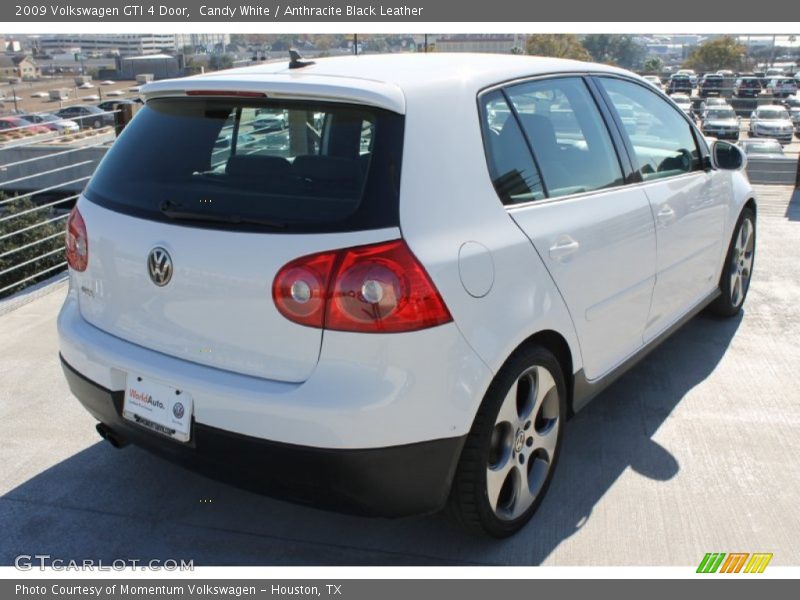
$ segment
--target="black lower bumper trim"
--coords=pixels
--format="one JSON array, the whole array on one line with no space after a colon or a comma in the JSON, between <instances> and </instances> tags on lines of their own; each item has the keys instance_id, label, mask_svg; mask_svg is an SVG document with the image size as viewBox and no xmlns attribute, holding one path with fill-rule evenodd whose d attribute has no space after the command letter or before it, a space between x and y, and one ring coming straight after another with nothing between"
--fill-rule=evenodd
<instances>
[{"instance_id":1,"label":"black lower bumper trim","mask_svg":"<svg viewBox=\"0 0 800 600\"><path fill-rule=\"evenodd\" d=\"M124 439L165 458L220 481L276 498L348 513L376 516L397 517L435 512L445 505L465 437L457 437L375 449L325 449L274 442L230 432L194 422L191 443L183 444L158 435L132 423L122 417L124 391L112 392L91 381L71 367L62 357L62 366L71 391L94 417Z\"/></svg>"}]
</instances>

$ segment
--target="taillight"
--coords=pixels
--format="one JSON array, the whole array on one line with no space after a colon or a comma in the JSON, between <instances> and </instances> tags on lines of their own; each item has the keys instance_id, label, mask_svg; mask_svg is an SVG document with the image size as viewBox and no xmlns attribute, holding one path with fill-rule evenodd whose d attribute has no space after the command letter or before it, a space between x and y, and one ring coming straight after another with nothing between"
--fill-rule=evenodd
<instances>
[{"instance_id":1,"label":"taillight","mask_svg":"<svg viewBox=\"0 0 800 600\"><path fill-rule=\"evenodd\" d=\"M68 264L72 269L81 272L85 271L87 267L89 250L88 245L88 238L85 223L76 206L71 212L67 222L66 241L66 256Z\"/></svg>"},{"instance_id":2,"label":"taillight","mask_svg":"<svg viewBox=\"0 0 800 600\"><path fill-rule=\"evenodd\" d=\"M283 267L277 275L273 284L273 297L278 310L288 319L304 325L342 331L375 332L389 333L418 330L450 322L452 318L440 295L422 266L402 240L315 254L294 260Z\"/></svg>"}]
</instances>

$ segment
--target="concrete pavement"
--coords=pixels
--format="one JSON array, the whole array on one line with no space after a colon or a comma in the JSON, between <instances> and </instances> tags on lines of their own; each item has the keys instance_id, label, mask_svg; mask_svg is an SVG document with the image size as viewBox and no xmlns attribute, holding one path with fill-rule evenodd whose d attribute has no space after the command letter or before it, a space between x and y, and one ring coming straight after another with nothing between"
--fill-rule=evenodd
<instances>
[{"instance_id":1,"label":"concrete pavement","mask_svg":"<svg viewBox=\"0 0 800 600\"><path fill-rule=\"evenodd\" d=\"M706 552L773 552L773 565L800 565L800 519L796 518L800 499L800 388L796 369L800 363L800 194L780 186L760 186L759 227L755 274L743 315L730 321L699 315L567 424L564 452L550 492L532 522L519 536L501 542L465 535L444 516L387 521L344 516L287 504L222 485L183 470L131 446L119 451L97 438L93 420L70 395L58 365L55 318L65 291L64 287L0 316L0 555L0 564L10 565L18 554L46 553L63 559L193 559L196 565L285 565L308 564L396 565L697 565Z\"/></svg>"}]
</instances>

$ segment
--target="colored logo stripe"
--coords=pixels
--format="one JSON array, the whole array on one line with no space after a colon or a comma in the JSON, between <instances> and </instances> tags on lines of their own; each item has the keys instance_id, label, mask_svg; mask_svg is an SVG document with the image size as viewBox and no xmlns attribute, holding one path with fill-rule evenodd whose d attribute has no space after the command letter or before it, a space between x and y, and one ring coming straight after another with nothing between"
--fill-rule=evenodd
<instances>
[{"instance_id":1,"label":"colored logo stripe","mask_svg":"<svg viewBox=\"0 0 800 600\"><path fill-rule=\"evenodd\" d=\"M751 558L744 570L745 573L763 573L773 556L773 553L756 553L751 555Z\"/></svg>"},{"instance_id":2,"label":"colored logo stripe","mask_svg":"<svg viewBox=\"0 0 800 600\"><path fill-rule=\"evenodd\" d=\"M730 553L725 561L722 565L720 572L723 573L738 573L744 565L750 553Z\"/></svg>"},{"instance_id":3,"label":"colored logo stripe","mask_svg":"<svg viewBox=\"0 0 800 600\"><path fill-rule=\"evenodd\" d=\"M716 573L720 565L725 557L725 553L707 553L704 557L697 569L696 573Z\"/></svg>"},{"instance_id":4,"label":"colored logo stripe","mask_svg":"<svg viewBox=\"0 0 800 600\"><path fill-rule=\"evenodd\" d=\"M752 554L746 553L706 553L696 571L698 573L741 573L744 566L744 573L763 573L773 557L773 553L756 553Z\"/></svg>"}]
</instances>

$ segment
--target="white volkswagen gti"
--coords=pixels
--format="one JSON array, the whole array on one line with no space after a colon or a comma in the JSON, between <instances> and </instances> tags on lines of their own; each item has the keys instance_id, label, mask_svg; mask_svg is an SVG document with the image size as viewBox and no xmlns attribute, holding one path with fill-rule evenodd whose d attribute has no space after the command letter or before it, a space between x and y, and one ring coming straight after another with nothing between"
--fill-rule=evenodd
<instances>
[{"instance_id":1,"label":"white volkswagen gti","mask_svg":"<svg viewBox=\"0 0 800 600\"><path fill-rule=\"evenodd\" d=\"M206 473L289 500L372 515L397 516L434 512L449 503L465 525L500 538L521 529L541 503L553 475L567 418L705 306L725 317L738 314L747 293L754 260L756 207L741 150L723 141L708 143L680 108L644 80L626 71L601 65L534 57L435 54L345 57L257 66L150 84L142 90L147 102L105 156L69 218L67 244L71 288L58 320L62 362L72 392L98 421L98 432L116 446L134 443ZM259 131L252 125L265 110L287 115L285 127ZM636 117L623 121L616 107Z\"/></svg>"}]
</instances>

